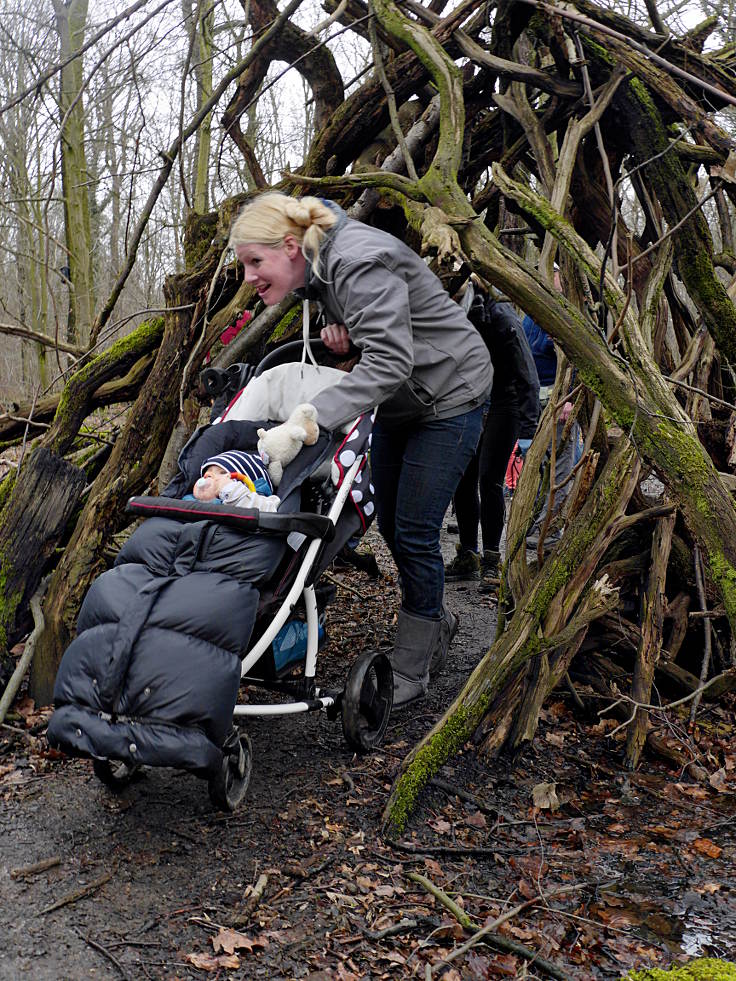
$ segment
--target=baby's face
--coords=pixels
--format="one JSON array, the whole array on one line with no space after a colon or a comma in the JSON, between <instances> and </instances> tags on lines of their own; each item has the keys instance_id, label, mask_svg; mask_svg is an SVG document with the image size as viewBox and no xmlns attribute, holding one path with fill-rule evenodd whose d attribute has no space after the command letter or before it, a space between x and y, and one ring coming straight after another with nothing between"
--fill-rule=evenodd
<instances>
[{"instance_id":1,"label":"baby's face","mask_svg":"<svg viewBox=\"0 0 736 981\"><path fill-rule=\"evenodd\" d=\"M206 469L204 473L195 483L193 490L193 494L195 499L203 501L210 501L217 497L219 492L227 481L230 479L228 474L221 468L217 466L211 466Z\"/></svg>"}]
</instances>

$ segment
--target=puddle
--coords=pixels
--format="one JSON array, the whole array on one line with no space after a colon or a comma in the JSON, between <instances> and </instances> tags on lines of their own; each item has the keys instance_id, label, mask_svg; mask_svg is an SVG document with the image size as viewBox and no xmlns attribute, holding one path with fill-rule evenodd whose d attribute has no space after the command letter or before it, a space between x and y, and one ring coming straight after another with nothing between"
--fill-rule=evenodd
<instances>
[{"instance_id":1,"label":"puddle","mask_svg":"<svg viewBox=\"0 0 736 981\"><path fill-rule=\"evenodd\" d=\"M733 932L736 927L735 917L725 911L732 908L724 894L720 899L712 895L702 895L694 890L692 881L679 880L667 882L669 895L662 895L662 880L655 877L639 876L620 881L600 896L599 914L604 922L613 927L626 930L643 940L666 946L671 953L691 956L728 956L731 952Z\"/></svg>"}]
</instances>

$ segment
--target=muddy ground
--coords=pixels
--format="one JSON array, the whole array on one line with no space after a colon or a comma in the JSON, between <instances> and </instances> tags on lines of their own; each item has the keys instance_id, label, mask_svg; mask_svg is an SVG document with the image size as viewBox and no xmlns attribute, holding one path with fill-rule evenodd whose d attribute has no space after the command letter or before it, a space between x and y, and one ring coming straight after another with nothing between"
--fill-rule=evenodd
<instances>
[{"instance_id":1,"label":"muddy ground","mask_svg":"<svg viewBox=\"0 0 736 981\"><path fill-rule=\"evenodd\" d=\"M405 753L443 712L489 644L495 624L494 604L472 585L448 585L448 602L462 617L448 668L422 706L393 719L382 751L359 759L348 750L338 723L313 715L248 723L255 761L248 799L232 816L213 811L205 783L186 773L153 769L116 797L98 783L87 761L48 758L41 722L16 714L0 732L0 979L276 979L566 977L576 979L617 979L629 969L736 953L733 705L706 706L701 717L720 729L710 769L724 771L717 786L696 784L662 761L647 757L636 775L622 770L620 742L605 737L614 724L577 716L565 691L546 706L538 737L516 760L484 764L468 749L430 786L401 843L388 843L379 834L380 819L395 772ZM392 566L377 536L371 535L384 579L337 569L334 574L355 591L340 588L327 620L329 640L317 668L321 677L336 682L353 653L388 640L399 599ZM444 967L440 963L483 925L527 903L494 931L493 947L479 943ZM540 784L552 784L560 807L552 812L546 799L532 796ZM446 896L459 905L455 915L443 904ZM443 544L449 559L453 540ZM46 859L50 868L31 868Z\"/></svg>"}]
</instances>

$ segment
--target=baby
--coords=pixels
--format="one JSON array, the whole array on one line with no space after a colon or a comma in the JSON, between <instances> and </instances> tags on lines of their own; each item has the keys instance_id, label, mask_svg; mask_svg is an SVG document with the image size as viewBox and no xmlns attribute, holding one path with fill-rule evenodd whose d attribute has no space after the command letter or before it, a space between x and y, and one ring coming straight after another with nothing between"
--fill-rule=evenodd
<instances>
[{"instance_id":1,"label":"baby","mask_svg":"<svg viewBox=\"0 0 736 981\"><path fill-rule=\"evenodd\" d=\"M194 499L205 502L211 502L275 512L281 503L280 498L273 494L273 487L266 466L258 453L234 450L220 454L205 461L201 468L201 477L194 483L193 494Z\"/></svg>"}]
</instances>

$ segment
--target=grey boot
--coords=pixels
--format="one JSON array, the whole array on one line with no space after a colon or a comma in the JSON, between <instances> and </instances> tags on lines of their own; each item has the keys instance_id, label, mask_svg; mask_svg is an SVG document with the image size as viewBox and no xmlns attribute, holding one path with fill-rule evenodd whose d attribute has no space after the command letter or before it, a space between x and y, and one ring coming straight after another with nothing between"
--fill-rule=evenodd
<instances>
[{"instance_id":1,"label":"grey boot","mask_svg":"<svg viewBox=\"0 0 736 981\"><path fill-rule=\"evenodd\" d=\"M446 664L449 647L457 632L458 626L458 618L452 612L447 609L443 602L440 624L440 631L430 663L429 672L432 678L443 670Z\"/></svg>"},{"instance_id":2,"label":"grey boot","mask_svg":"<svg viewBox=\"0 0 736 981\"><path fill-rule=\"evenodd\" d=\"M401 608L398 615L397 631L393 649L388 655L393 670L394 680L394 709L407 705L426 694L429 680L429 664L436 646L443 621L416 616Z\"/></svg>"}]
</instances>

